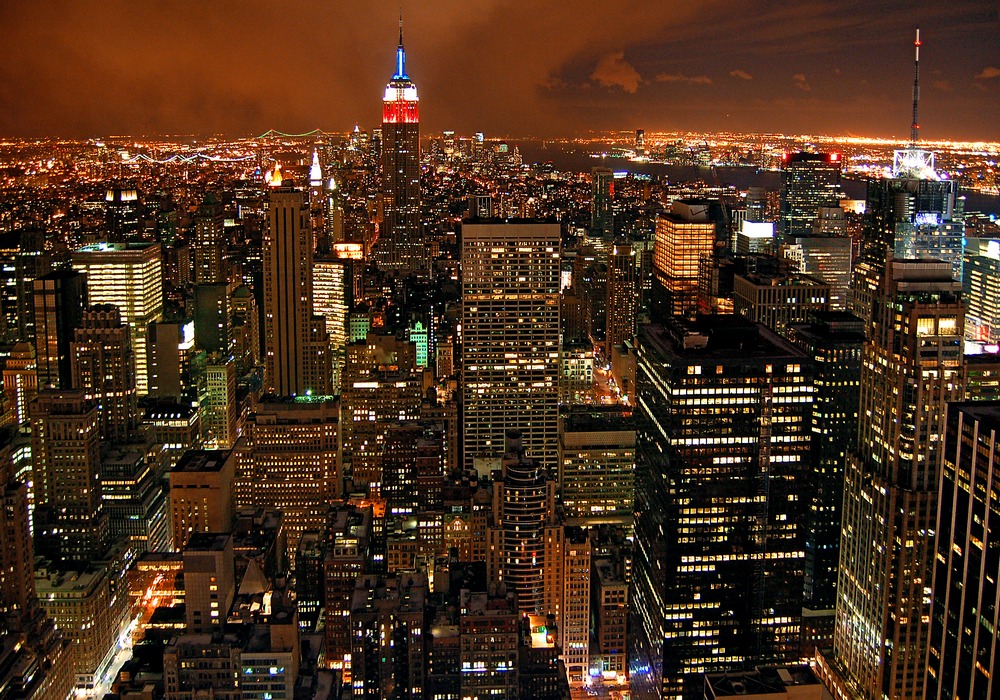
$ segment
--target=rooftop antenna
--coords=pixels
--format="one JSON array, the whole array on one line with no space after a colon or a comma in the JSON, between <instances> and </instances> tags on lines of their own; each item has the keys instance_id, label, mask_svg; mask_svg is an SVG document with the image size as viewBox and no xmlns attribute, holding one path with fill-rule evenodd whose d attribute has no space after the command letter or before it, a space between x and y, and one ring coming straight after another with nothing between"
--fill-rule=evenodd
<instances>
[{"instance_id":1,"label":"rooftop antenna","mask_svg":"<svg viewBox=\"0 0 1000 700\"><path fill-rule=\"evenodd\" d=\"M918 107L919 99L919 52L921 44L919 28L917 28L914 45L915 49L914 76L913 89L913 111L911 128L910 133L910 147L915 147L919 139Z\"/></svg>"},{"instance_id":2,"label":"rooftop antenna","mask_svg":"<svg viewBox=\"0 0 1000 700\"><path fill-rule=\"evenodd\" d=\"M403 45L403 20L402 7L400 7L399 14L399 46L402 47ZM919 35L919 29L918 31L918 37Z\"/></svg>"}]
</instances>

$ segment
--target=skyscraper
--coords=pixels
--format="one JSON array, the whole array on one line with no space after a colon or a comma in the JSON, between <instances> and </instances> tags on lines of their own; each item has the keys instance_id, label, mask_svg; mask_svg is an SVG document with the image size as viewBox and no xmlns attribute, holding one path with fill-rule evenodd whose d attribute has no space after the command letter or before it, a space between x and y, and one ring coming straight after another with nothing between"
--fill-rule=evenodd
<instances>
[{"instance_id":1,"label":"skyscraper","mask_svg":"<svg viewBox=\"0 0 1000 700\"><path fill-rule=\"evenodd\" d=\"M118 307L122 321L130 326L136 369L136 384L138 393L141 397L148 393L148 370L147 345L149 324L161 319L164 307L163 270L160 244L153 243L107 244L103 243L78 248L72 255L73 268L86 274L89 304L110 304Z\"/></svg>"},{"instance_id":2,"label":"skyscraper","mask_svg":"<svg viewBox=\"0 0 1000 700\"><path fill-rule=\"evenodd\" d=\"M423 244L420 217L420 175L419 110L417 90L406 71L401 19L395 71L384 92L382 131L382 184L385 213L375 253L375 260L380 269L406 275L427 273L427 254Z\"/></svg>"},{"instance_id":3,"label":"skyscraper","mask_svg":"<svg viewBox=\"0 0 1000 700\"><path fill-rule=\"evenodd\" d=\"M680 314L696 308L699 277L699 265L701 257L713 253L715 244L716 225L709 215L710 203L706 200L678 200L673 203L670 212L657 218L653 254L654 275L669 304L670 314Z\"/></svg>"},{"instance_id":4,"label":"skyscraper","mask_svg":"<svg viewBox=\"0 0 1000 700\"><path fill-rule=\"evenodd\" d=\"M637 390L640 411L637 461L633 623L629 635L633 698L702 698L703 688L699 673L798 659L803 577L805 503L802 494L809 469L811 435L809 421L813 391L810 357L762 326L724 316L709 316L690 322L675 317L664 325L642 326L639 332Z\"/></svg>"},{"instance_id":5,"label":"skyscraper","mask_svg":"<svg viewBox=\"0 0 1000 700\"><path fill-rule=\"evenodd\" d=\"M79 391L42 391L31 404L33 477L35 492L35 531L40 549L50 556L78 562L82 562L104 556L110 526L102 504L99 414L97 405Z\"/></svg>"},{"instance_id":6,"label":"skyscraper","mask_svg":"<svg viewBox=\"0 0 1000 700\"><path fill-rule=\"evenodd\" d=\"M997 514L1000 510L1000 474L995 468L1000 447L1000 404L993 402L954 403L949 406L938 519L933 609L927 682L925 698L992 698L1000 691L995 680L1000 663L996 656L996 630L998 625L997 586L999 522Z\"/></svg>"},{"instance_id":7,"label":"skyscraper","mask_svg":"<svg viewBox=\"0 0 1000 700\"><path fill-rule=\"evenodd\" d=\"M73 331L80 323L87 301L87 286L85 276L79 272L68 270L55 271L35 280L33 301L34 306L35 344L39 388L69 389L72 384L70 357L70 343L73 339Z\"/></svg>"},{"instance_id":8,"label":"skyscraper","mask_svg":"<svg viewBox=\"0 0 1000 700\"><path fill-rule=\"evenodd\" d=\"M610 168L594 167L592 171L592 204L591 235L606 241L612 241L614 234L614 173Z\"/></svg>"},{"instance_id":9,"label":"skyscraper","mask_svg":"<svg viewBox=\"0 0 1000 700\"><path fill-rule=\"evenodd\" d=\"M848 455L845 475L833 656L822 666L832 686L850 688L861 698L923 698L930 623L934 544L947 402L961 399L963 308L960 283L952 278L952 263L932 260L896 260L889 256L872 310L873 332L864 347L858 441Z\"/></svg>"},{"instance_id":10,"label":"skyscraper","mask_svg":"<svg viewBox=\"0 0 1000 700\"><path fill-rule=\"evenodd\" d=\"M99 407L101 436L103 441L126 443L139 424L134 361L128 326L123 324L117 306L97 305L85 311L80 326L76 329L71 348L71 361L73 386L84 391L86 398L95 401Z\"/></svg>"},{"instance_id":11,"label":"skyscraper","mask_svg":"<svg viewBox=\"0 0 1000 700\"><path fill-rule=\"evenodd\" d=\"M462 230L462 384L465 431L464 444L464 465L471 469L475 457L484 454L503 454L506 430L520 430L526 452L552 470L556 465L557 437L558 377L560 345L559 309L560 225L553 223L520 221L503 223L465 223Z\"/></svg>"},{"instance_id":12,"label":"skyscraper","mask_svg":"<svg viewBox=\"0 0 1000 700\"><path fill-rule=\"evenodd\" d=\"M280 166L276 166L268 184L268 223L263 242L265 338L265 390L283 396L328 393L330 377L328 342L324 320L314 315L312 304L312 272L313 244L308 211L303 192L295 188L291 180L282 176Z\"/></svg>"},{"instance_id":13,"label":"skyscraper","mask_svg":"<svg viewBox=\"0 0 1000 700\"><path fill-rule=\"evenodd\" d=\"M223 267L227 248L224 230L224 208L214 193L209 192L205 196L195 216L194 267L194 281L196 285L225 283L227 276Z\"/></svg>"},{"instance_id":14,"label":"skyscraper","mask_svg":"<svg viewBox=\"0 0 1000 700\"><path fill-rule=\"evenodd\" d=\"M615 243L608 254L607 278L607 289L605 339L605 358L611 360L612 348L634 338L638 303L638 287L636 283L636 254L631 244L625 243Z\"/></svg>"},{"instance_id":15,"label":"skyscraper","mask_svg":"<svg viewBox=\"0 0 1000 700\"><path fill-rule=\"evenodd\" d=\"M812 225L820 207L837 207L840 197L841 162L839 153L785 153L782 160L781 213L780 224L783 242L798 236L809 235L812 231Z\"/></svg>"}]
</instances>

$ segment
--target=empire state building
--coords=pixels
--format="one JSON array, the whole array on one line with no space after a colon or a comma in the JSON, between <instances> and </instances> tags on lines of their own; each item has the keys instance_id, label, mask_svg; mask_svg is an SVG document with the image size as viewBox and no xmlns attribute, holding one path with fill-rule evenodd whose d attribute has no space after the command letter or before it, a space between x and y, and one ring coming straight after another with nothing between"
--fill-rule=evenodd
<instances>
[{"instance_id":1,"label":"empire state building","mask_svg":"<svg viewBox=\"0 0 1000 700\"><path fill-rule=\"evenodd\" d=\"M418 99L416 87L406 72L401 22L395 72L386 88L383 101L382 148L382 183L384 203L384 218L375 252L375 261L380 269L406 275L427 275L428 264L420 223L420 168Z\"/></svg>"}]
</instances>

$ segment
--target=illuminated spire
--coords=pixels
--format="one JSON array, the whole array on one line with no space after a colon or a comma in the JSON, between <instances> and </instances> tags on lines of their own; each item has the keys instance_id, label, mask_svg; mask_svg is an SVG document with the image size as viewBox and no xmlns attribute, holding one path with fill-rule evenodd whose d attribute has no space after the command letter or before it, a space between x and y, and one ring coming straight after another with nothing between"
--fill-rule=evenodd
<instances>
[{"instance_id":1,"label":"illuminated spire","mask_svg":"<svg viewBox=\"0 0 1000 700\"><path fill-rule=\"evenodd\" d=\"M310 171L310 184L317 187L322 185L323 177L318 155L318 151L314 149Z\"/></svg>"},{"instance_id":2,"label":"illuminated spire","mask_svg":"<svg viewBox=\"0 0 1000 700\"><path fill-rule=\"evenodd\" d=\"M283 183L283 176L280 164L276 162L274 170L269 172L266 176L266 178L270 187L280 187Z\"/></svg>"},{"instance_id":3,"label":"illuminated spire","mask_svg":"<svg viewBox=\"0 0 1000 700\"><path fill-rule=\"evenodd\" d=\"M913 114L910 135L910 146L914 147L919 139L918 105L919 99L919 51L921 44L920 39L919 28L917 28L914 45L915 49L914 78L913 89Z\"/></svg>"},{"instance_id":4,"label":"illuminated spire","mask_svg":"<svg viewBox=\"0 0 1000 700\"><path fill-rule=\"evenodd\" d=\"M403 43L403 31L402 12L400 9L399 24L399 41L397 49L396 62L396 70L392 80L408 80L405 67L405 51Z\"/></svg>"}]
</instances>

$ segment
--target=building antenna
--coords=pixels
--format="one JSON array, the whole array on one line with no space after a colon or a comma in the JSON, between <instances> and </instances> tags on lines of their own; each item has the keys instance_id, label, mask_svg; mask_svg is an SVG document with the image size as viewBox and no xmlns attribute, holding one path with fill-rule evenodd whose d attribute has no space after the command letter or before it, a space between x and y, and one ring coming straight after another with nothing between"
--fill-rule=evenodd
<instances>
[{"instance_id":1,"label":"building antenna","mask_svg":"<svg viewBox=\"0 0 1000 700\"><path fill-rule=\"evenodd\" d=\"M912 121L910 135L910 146L913 147L917 144L919 137L918 106L919 102L919 52L921 44L919 28L917 28L914 45L915 49L914 76L913 89L913 108Z\"/></svg>"}]
</instances>

